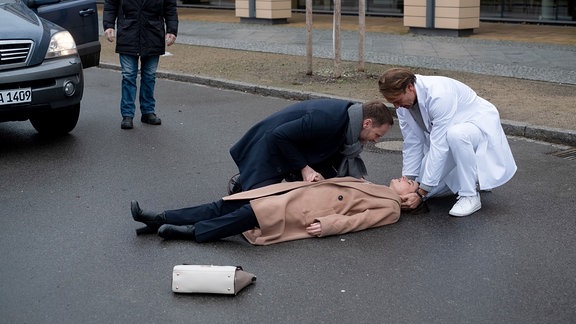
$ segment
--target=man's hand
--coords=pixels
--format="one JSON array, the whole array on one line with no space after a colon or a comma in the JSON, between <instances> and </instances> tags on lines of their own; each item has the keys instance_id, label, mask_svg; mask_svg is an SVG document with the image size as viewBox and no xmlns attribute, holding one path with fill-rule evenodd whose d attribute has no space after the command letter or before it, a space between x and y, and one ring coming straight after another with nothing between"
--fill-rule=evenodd
<instances>
[{"instance_id":1,"label":"man's hand","mask_svg":"<svg viewBox=\"0 0 576 324\"><path fill-rule=\"evenodd\" d=\"M309 166L305 166L301 171L302 177L304 181L309 182L314 182L322 180L324 180L324 177Z\"/></svg>"},{"instance_id":2,"label":"man's hand","mask_svg":"<svg viewBox=\"0 0 576 324\"><path fill-rule=\"evenodd\" d=\"M319 236L322 234L321 223L319 222L315 222L311 224L306 228L307 233L313 236Z\"/></svg>"},{"instance_id":3,"label":"man's hand","mask_svg":"<svg viewBox=\"0 0 576 324\"><path fill-rule=\"evenodd\" d=\"M422 202L420 198L416 193L415 194L414 192L403 195L400 196L402 202L401 203L401 207L404 208L413 209L419 206L421 202Z\"/></svg>"},{"instance_id":4,"label":"man's hand","mask_svg":"<svg viewBox=\"0 0 576 324\"><path fill-rule=\"evenodd\" d=\"M168 33L167 33L165 37L166 45L169 46L173 45L175 43L176 37L174 34Z\"/></svg>"},{"instance_id":5,"label":"man's hand","mask_svg":"<svg viewBox=\"0 0 576 324\"><path fill-rule=\"evenodd\" d=\"M109 28L105 30L105 35L108 41L110 42L114 42L115 36L115 30L113 28Z\"/></svg>"}]
</instances>

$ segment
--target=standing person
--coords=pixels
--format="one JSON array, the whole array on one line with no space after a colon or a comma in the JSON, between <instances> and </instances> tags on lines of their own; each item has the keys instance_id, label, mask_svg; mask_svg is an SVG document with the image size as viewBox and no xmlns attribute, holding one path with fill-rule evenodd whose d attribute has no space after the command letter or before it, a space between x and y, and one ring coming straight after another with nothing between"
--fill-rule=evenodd
<instances>
[{"instance_id":1,"label":"standing person","mask_svg":"<svg viewBox=\"0 0 576 324\"><path fill-rule=\"evenodd\" d=\"M155 74L157 70L160 55L165 54L165 46L171 46L175 41L178 29L178 21L176 0L105 0L103 15L103 25L107 40L113 43L116 33L117 39L115 52L119 54L122 71L122 95L120 107L122 118L121 129L132 129L135 112L135 103L137 88L136 82L138 73L138 66L140 60L140 72L141 76L139 98L141 117L141 122L153 125L161 125L161 119L156 116L154 92L155 84Z\"/></svg>"},{"instance_id":2,"label":"standing person","mask_svg":"<svg viewBox=\"0 0 576 324\"><path fill-rule=\"evenodd\" d=\"M512 178L517 168L505 134L502 128L498 111L494 105L479 96L468 86L456 80L447 77L415 75L410 70L400 68L386 70L379 80L379 91L396 108L400 126L404 138L402 175L419 181L419 190L403 197L403 206L414 208L429 196L436 196L439 190L445 190L444 182L452 192L458 194L458 200L448 213L453 216L468 216L481 208L481 201L477 186L481 190L488 190L502 185Z\"/></svg>"},{"instance_id":3,"label":"standing person","mask_svg":"<svg viewBox=\"0 0 576 324\"><path fill-rule=\"evenodd\" d=\"M370 141L375 142L387 132L393 124L393 115L382 102L372 101L362 104L340 99L313 99L293 104L269 116L255 125L230 149L230 153L240 172L238 187L233 192L252 189L279 182L285 179L306 181L311 182L333 177L351 176L357 178L363 178L367 174L365 166L360 156L364 144Z\"/></svg>"},{"instance_id":4,"label":"standing person","mask_svg":"<svg viewBox=\"0 0 576 324\"><path fill-rule=\"evenodd\" d=\"M370 183L351 177L339 177L315 182L300 181L279 183L225 197L214 202L187 208L166 211L159 213L142 210L137 201L131 201L131 211L133 219L144 224L164 239L179 239L194 240L199 243L213 241L242 233L250 243L257 245L266 245L293 240L341 234L392 224L398 221L401 211L399 195L413 192L418 188L417 184L399 180L392 180L389 187Z\"/></svg>"}]
</instances>

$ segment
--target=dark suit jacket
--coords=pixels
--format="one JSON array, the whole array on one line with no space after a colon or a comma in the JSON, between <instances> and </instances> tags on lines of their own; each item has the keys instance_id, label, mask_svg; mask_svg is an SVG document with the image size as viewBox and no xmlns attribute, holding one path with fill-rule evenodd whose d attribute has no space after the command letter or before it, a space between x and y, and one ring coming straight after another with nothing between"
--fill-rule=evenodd
<instances>
[{"instance_id":1,"label":"dark suit jacket","mask_svg":"<svg viewBox=\"0 0 576 324\"><path fill-rule=\"evenodd\" d=\"M325 162L338 156L345 139L345 134L349 120L347 109L355 102L335 99L315 99L300 102L289 106L271 115L255 125L230 149L230 153L240 171L240 180L243 190L251 189L255 185L265 180L284 177L291 172L300 173L301 169L307 165L312 166Z\"/></svg>"}]
</instances>

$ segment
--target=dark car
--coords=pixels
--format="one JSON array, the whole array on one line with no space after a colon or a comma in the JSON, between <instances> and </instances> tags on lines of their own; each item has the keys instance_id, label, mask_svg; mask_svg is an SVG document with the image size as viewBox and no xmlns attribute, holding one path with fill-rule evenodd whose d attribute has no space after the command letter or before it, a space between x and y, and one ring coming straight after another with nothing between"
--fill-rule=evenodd
<instances>
[{"instance_id":1,"label":"dark car","mask_svg":"<svg viewBox=\"0 0 576 324\"><path fill-rule=\"evenodd\" d=\"M0 122L10 121L29 120L39 133L55 135L68 133L75 127L78 120L84 87L83 68L99 65L100 47L98 35L98 14L95 0L74 0L70 1L52 0L0 0Z\"/></svg>"}]
</instances>

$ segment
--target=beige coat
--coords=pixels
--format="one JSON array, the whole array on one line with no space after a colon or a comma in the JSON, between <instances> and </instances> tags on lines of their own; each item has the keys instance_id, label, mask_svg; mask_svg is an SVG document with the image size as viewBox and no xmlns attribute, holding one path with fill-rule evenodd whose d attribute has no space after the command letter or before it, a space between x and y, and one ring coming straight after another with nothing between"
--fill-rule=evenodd
<instances>
[{"instance_id":1,"label":"beige coat","mask_svg":"<svg viewBox=\"0 0 576 324\"><path fill-rule=\"evenodd\" d=\"M321 223L322 236L342 234L395 223L399 219L401 198L389 188L385 186L372 184L350 177L330 179L318 182L285 182L228 196L222 199L227 200L249 199L258 221L260 227L243 233L249 242L256 245L267 245L280 242L313 237L306 232L306 227L310 224L317 221Z\"/></svg>"}]
</instances>

